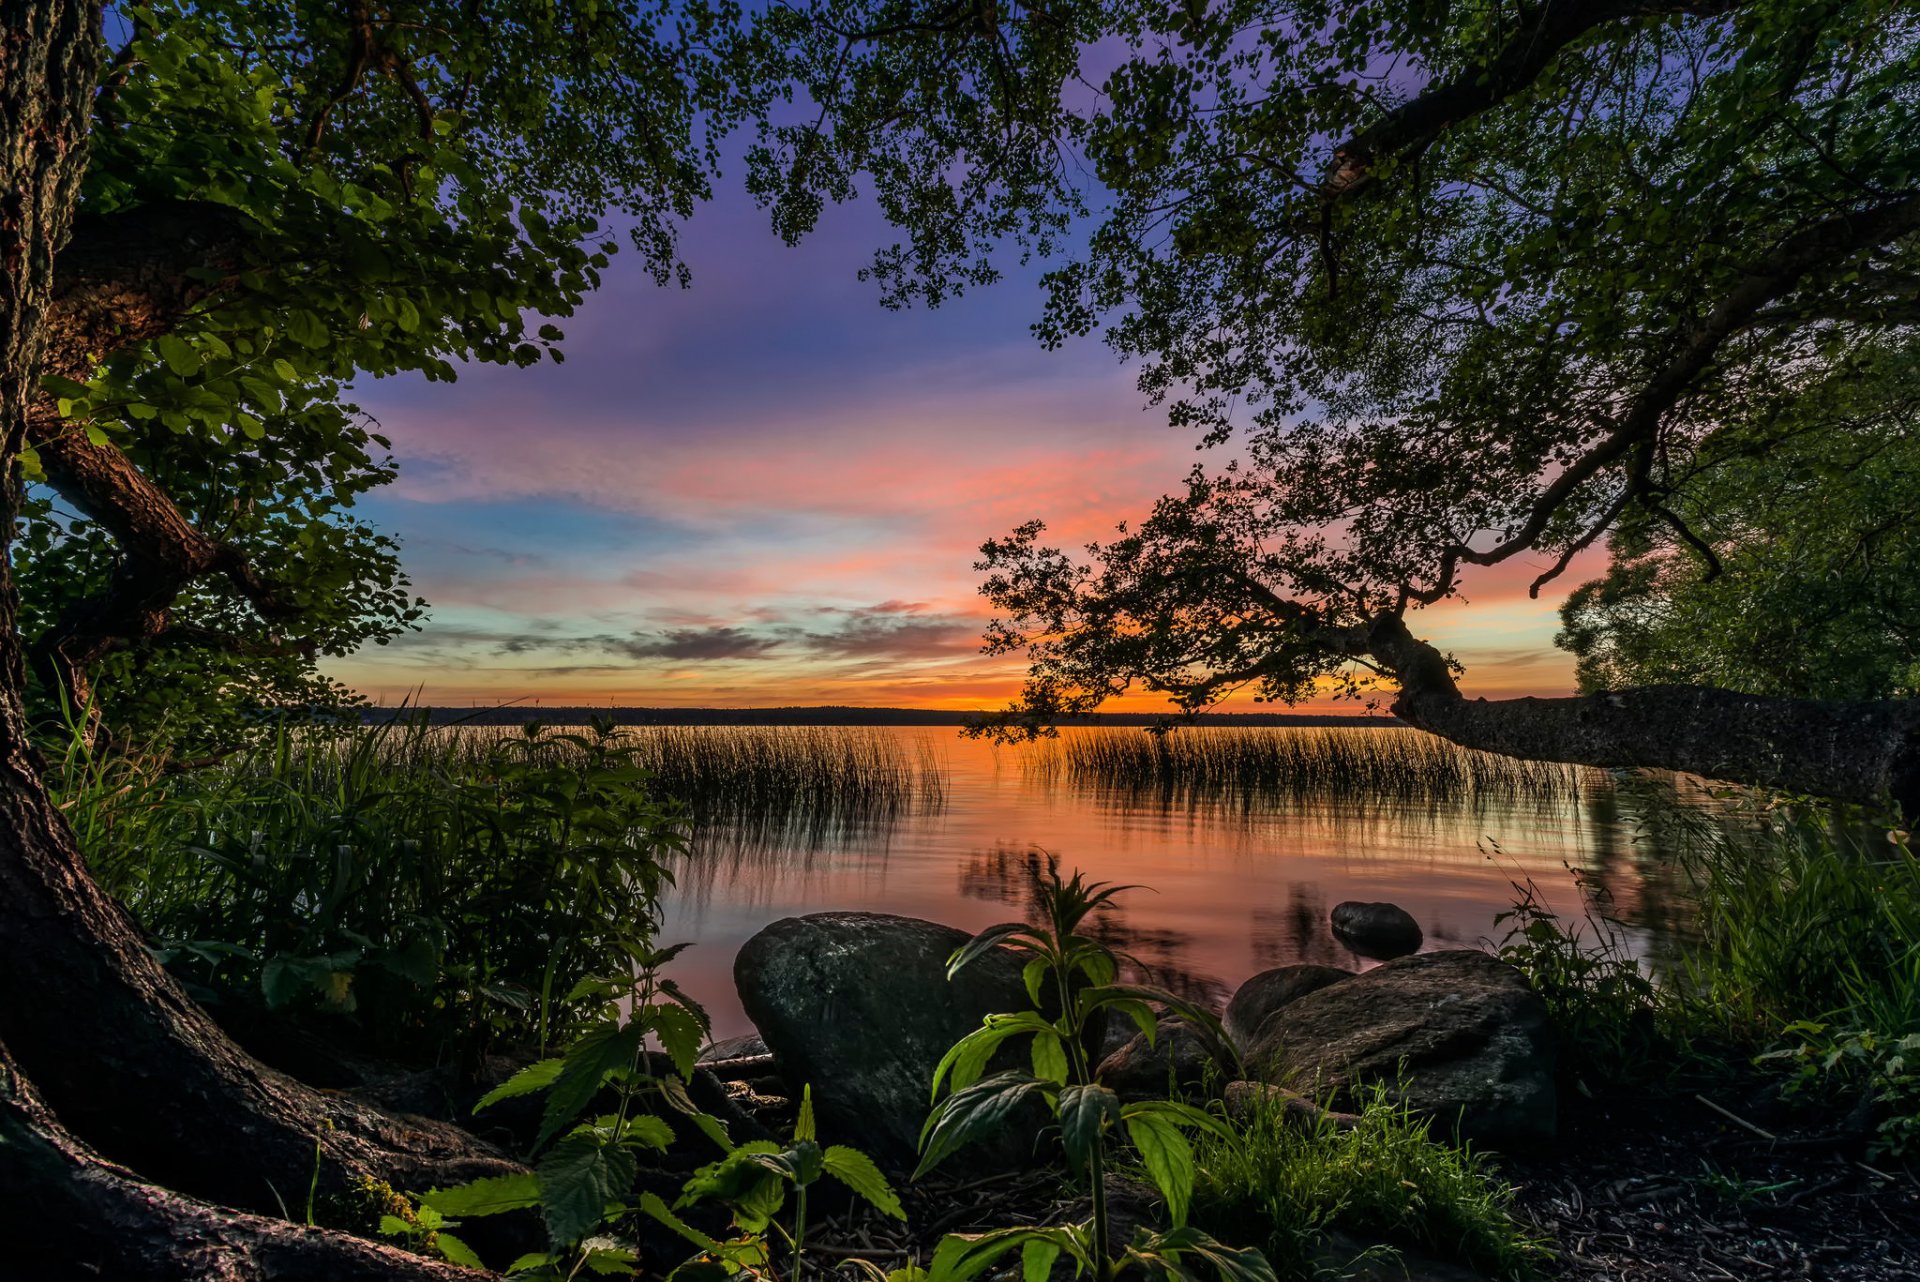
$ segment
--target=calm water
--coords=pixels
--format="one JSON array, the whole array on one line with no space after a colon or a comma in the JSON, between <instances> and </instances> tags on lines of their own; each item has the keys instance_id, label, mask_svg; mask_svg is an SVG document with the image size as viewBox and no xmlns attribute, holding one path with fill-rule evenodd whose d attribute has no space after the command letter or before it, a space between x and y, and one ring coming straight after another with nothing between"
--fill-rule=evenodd
<instances>
[{"instance_id":1,"label":"calm water","mask_svg":"<svg viewBox=\"0 0 1920 1282\"><path fill-rule=\"evenodd\" d=\"M1498 934L1495 920L1515 899L1514 884L1532 881L1558 912L1583 912L1573 870L1607 893L1636 950L1652 947L1665 898L1658 889L1663 861L1639 836L1630 804L1605 772L1583 772L1578 802L1438 807L1328 798L1299 803L1207 804L1074 786L1062 773L1035 769L1035 748L996 748L943 729L894 729L909 757L926 744L945 765L944 803L822 834L743 843L725 830L700 834L667 907L662 942L694 941L674 966L678 981L711 1010L718 1038L750 1031L733 988L731 965L739 944L776 918L829 910L869 910L923 917L970 929L1021 916L1030 870L1047 855L1099 879L1150 886L1127 894L1110 926L1169 986L1222 996L1261 968L1302 960L1365 966L1330 935L1326 914L1342 899L1389 900L1419 919L1431 949L1474 944ZM1182 732L1233 735L1233 728Z\"/></svg>"}]
</instances>

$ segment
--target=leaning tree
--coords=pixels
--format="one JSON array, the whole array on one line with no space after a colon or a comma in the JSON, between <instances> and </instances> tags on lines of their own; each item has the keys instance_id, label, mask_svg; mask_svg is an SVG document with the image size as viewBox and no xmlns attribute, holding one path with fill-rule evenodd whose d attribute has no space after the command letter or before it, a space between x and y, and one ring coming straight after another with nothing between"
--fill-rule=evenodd
<instances>
[{"instance_id":1,"label":"leaning tree","mask_svg":"<svg viewBox=\"0 0 1920 1282\"><path fill-rule=\"evenodd\" d=\"M743 87L769 83L756 39L730 5L490 0L264 5L219 0L115 6L106 30L99 0L0 0L0 429L12 471L0 524L0 932L0 1234L10 1268L39 1257L124 1277L442 1277L459 1271L267 1215L370 1178L413 1189L511 1167L504 1157L456 1128L385 1114L265 1068L238 1049L159 967L131 920L88 877L68 826L42 787L23 702L29 660L13 586L18 564L69 540L111 545L112 571L43 614L33 660L81 701L100 658L136 645L297 647L346 623L325 615L359 566L399 619L411 604L338 505L379 468L375 439L338 398L349 378L407 371L448 379L457 361L537 361L560 332L525 318L569 313L616 247L594 220L613 217L660 280L674 279L673 227L706 192L720 133L765 102ZM53 493L69 528L22 550L11 538L23 500Z\"/></svg>"},{"instance_id":2,"label":"leaning tree","mask_svg":"<svg viewBox=\"0 0 1920 1282\"><path fill-rule=\"evenodd\" d=\"M1098 331L1122 355L1140 360L1142 388L1232 461L1198 472L1136 527L1073 555L1048 548L1036 524L986 544L989 650L1026 653L1031 677L1003 729L1078 713L1139 684L1195 711L1248 686L1264 698L1297 699L1332 682L1396 687L1395 712L1461 744L1530 757L1664 768L1865 801L1920 800L1920 713L1909 698L1812 701L1698 680L1713 664L1679 668L1696 680L1564 699L1469 700L1448 657L1416 635L1420 608L1454 597L1476 567L1525 567L1536 594L1615 530L1668 558L1692 558L1681 592L1696 583L1759 572L1800 588L1761 594L1787 608L1821 596L1814 560L1742 547L1771 521L1805 520L1823 487L1872 552L1911 562L1912 523L1871 507L1920 508L1913 470L1883 470L1878 490L1848 478L1911 423L1907 390L1920 336L1920 16L1899 0L1290 0L1150 5L1136 0L826 4L811 25L809 93L833 111L777 132L759 154L760 184L796 226L864 171L908 235L872 267L893 300L938 300L991 276L1008 239L1067 253L1049 273L1039 336L1050 345ZM1912 643L1912 620L1847 622L1879 630L1873 653ZM1770 479L1815 487L1798 515L1766 498Z\"/></svg>"}]
</instances>

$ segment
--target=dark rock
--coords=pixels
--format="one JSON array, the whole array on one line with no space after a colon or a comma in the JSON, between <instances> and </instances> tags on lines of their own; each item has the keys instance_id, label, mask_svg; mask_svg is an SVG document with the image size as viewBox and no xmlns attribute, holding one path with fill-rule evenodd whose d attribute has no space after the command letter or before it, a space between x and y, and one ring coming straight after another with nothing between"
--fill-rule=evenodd
<instances>
[{"instance_id":1,"label":"dark rock","mask_svg":"<svg viewBox=\"0 0 1920 1282\"><path fill-rule=\"evenodd\" d=\"M1100 1062L1095 1072L1100 1081L1126 1100L1166 1099L1175 1094L1194 1094L1207 1087L1210 1074L1216 1087L1231 1074L1233 1066L1220 1064L1208 1046L1187 1021L1173 1017L1160 1020L1151 1046L1144 1033L1138 1033Z\"/></svg>"},{"instance_id":2,"label":"dark rock","mask_svg":"<svg viewBox=\"0 0 1920 1282\"><path fill-rule=\"evenodd\" d=\"M702 1065L739 1060L758 1059L772 1054L763 1039L755 1033L726 1039L709 1044L699 1055L697 1062Z\"/></svg>"},{"instance_id":3,"label":"dark rock","mask_svg":"<svg viewBox=\"0 0 1920 1282\"><path fill-rule=\"evenodd\" d=\"M1499 1148L1525 1148L1552 1139L1556 1125L1553 1049L1546 1008L1516 969L1483 952L1457 949L1402 958L1294 1000L1268 1019L1247 1061L1265 1079L1323 1099L1330 1092L1336 1107L1353 1107L1358 1097L1355 1088L1381 1082L1443 1128L1456 1126L1460 1137Z\"/></svg>"},{"instance_id":4,"label":"dark rock","mask_svg":"<svg viewBox=\"0 0 1920 1282\"><path fill-rule=\"evenodd\" d=\"M947 957L970 937L965 931L918 919L883 914L835 912L778 920L747 941L735 960L734 974L743 1007L772 1051L791 1090L810 1084L824 1140L855 1144L895 1169L912 1168L929 1104L934 1069L952 1044L979 1027L987 1014L1031 1009L1021 975L1021 958L1000 949L972 963L949 982L945 972ZM1024 1160L1043 1121L1037 1106L1033 1126L1013 1125L1003 1148L986 1145L963 1151L974 1163ZM1025 1038L1005 1046L992 1068L1026 1064Z\"/></svg>"},{"instance_id":5,"label":"dark rock","mask_svg":"<svg viewBox=\"0 0 1920 1282\"><path fill-rule=\"evenodd\" d=\"M1424 941L1423 932L1414 918L1403 909L1391 903L1348 901L1335 906L1330 915L1334 935L1352 951L1366 957L1384 960L1412 954L1418 951Z\"/></svg>"},{"instance_id":6,"label":"dark rock","mask_svg":"<svg viewBox=\"0 0 1920 1282\"><path fill-rule=\"evenodd\" d=\"M1260 1028L1273 1013L1300 997L1351 977L1353 973L1339 968L1308 963L1278 967L1258 973L1241 985L1228 1003L1223 1022L1227 1035L1243 1053L1256 1044Z\"/></svg>"}]
</instances>

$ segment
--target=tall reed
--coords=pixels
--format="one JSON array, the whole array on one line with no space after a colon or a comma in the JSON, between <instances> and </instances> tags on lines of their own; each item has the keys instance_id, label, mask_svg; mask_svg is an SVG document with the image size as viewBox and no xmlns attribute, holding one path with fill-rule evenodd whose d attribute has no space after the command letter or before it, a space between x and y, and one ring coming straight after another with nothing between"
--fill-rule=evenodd
<instances>
[{"instance_id":1,"label":"tall reed","mask_svg":"<svg viewBox=\"0 0 1920 1282\"><path fill-rule=\"evenodd\" d=\"M1033 755L1031 769L1063 775L1071 784L1139 796L1152 793L1171 805L1216 801L1252 803L1370 800L1417 805L1533 804L1559 806L1579 801L1584 793L1605 785L1603 772L1564 764L1521 760L1462 748L1437 737L1402 726L1295 728L1180 728L1159 736L1135 730L1104 729L1070 732Z\"/></svg>"}]
</instances>

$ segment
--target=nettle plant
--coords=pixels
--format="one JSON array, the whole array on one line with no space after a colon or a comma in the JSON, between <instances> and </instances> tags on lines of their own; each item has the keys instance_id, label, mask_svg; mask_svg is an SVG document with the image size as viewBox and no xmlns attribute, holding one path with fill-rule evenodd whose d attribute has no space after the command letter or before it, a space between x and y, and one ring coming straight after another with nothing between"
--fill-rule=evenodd
<instances>
[{"instance_id":1,"label":"nettle plant","mask_svg":"<svg viewBox=\"0 0 1920 1282\"><path fill-rule=\"evenodd\" d=\"M733 1148L720 1160L701 1169L685 1185L682 1195L671 1209L656 1193L642 1194L639 1208L695 1245L697 1253L667 1276L677 1282L723 1282L727 1279L774 1277L770 1232L786 1242L788 1262L787 1282L799 1282L803 1274L809 1188L829 1175L885 1214L904 1221L906 1216L897 1193L867 1155L849 1146L819 1144L809 1087L805 1088L791 1143L783 1147L771 1141L756 1141ZM718 1201L729 1207L738 1236L723 1242L687 1224L675 1212L702 1201ZM894 1282L917 1282L923 1275L910 1268L887 1274L867 1262L855 1260L877 1278ZM790 1228L778 1221L790 1193L794 1203Z\"/></svg>"},{"instance_id":2,"label":"nettle plant","mask_svg":"<svg viewBox=\"0 0 1920 1282\"><path fill-rule=\"evenodd\" d=\"M818 1143L809 1087L789 1145L759 1140L736 1146L722 1121L696 1105L686 1087L711 1028L704 1010L661 972L687 945L636 953L633 977L585 979L567 999L601 999L601 1018L560 1056L534 1062L480 1100L476 1114L509 1098L545 1093L531 1172L484 1179L424 1195L416 1223L383 1223L383 1230L400 1233L458 1263L478 1266L471 1249L441 1228L467 1218L538 1208L549 1238L549 1250L523 1255L508 1267L509 1278L551 1282L588 1273L628 1277L640 1265L637 1249L618 1229L637 1214L647 1215L691 1242L699 1251L669 1275L684 1282L781 1278L774 1265L777 1242L786 1244L786 1282L799 1282L803 1272L809 1187L830 1175L887 1215L905 1219L899 1198L870 1158L854 1148ZM715 1145L723 1156L695 1172L671 1208L656 1192L636 1190L642 1155L666 1151L676 1137L667 1115L680 1116ZM676 1212L710 1200L731 1210L735 1235L722 1241L685 1222ZM594 1102L611 1097L613 1110L587 1116ZM791 1227L778 1220L792 1193ZM671 1071L655 1072L655 1044Z\"/></svg>"},{"instance_id":3,"label":"nettle plant","mask_svg":"<svg viewBox=\"0 0 1920 1282\"><path fill-rule=\"evenodd\" d=\"M1276 1282L1272 1266L1258 1249L1229 1248L1185 1222L1195 1182L1194 1156L1185 1132L1202 1130L1233 1144L1237 1136L1221 1118L1186 1103L1166 1099L1126 1103L1096 1078L1086 1044L1112 1011L1132 1020L1151 1042L1157 1034L1155 1005L1185 1020L1202 1036L1228 1048L1216 1016L1161 988L1119 982L1120 954L1081 929L1095 911L1131 887L1086 882L1078 871L1068 880L1051 867L1036 878L1041 924L1009 923L988 928L953 953L948 977L1003 945L1028 956L1022 974L1033 1010L987 1016L983 1026L954 1045L936 1068L932 1095L949 1088L923 1127L918 1178L970 1142L1003 1134L1032 1100L1042 1101L1056 1121L1069 1164L1089 1182L1092 1216L1079 1224L1011 1228L946 1237L934 1251L929 1282L967 1282L1018 1250L1025 1282L1045 1282L1064 1255L1075 1273L1104 1282L1130 1271L1181 1279L1194 1278L1194 1265L1209 1266L1226 1282ZM1117 1254L1113 1249L1107 1195L1108 1146L1124 1131L1143 1169L1165 1200L1172 1226L1158 1233L1143 1227ZM1031 1069L987 1073L990 1060L1006 1042L1029 1036ZM1050 999L1058 1015L1044 1013Z\"/></svg>"},{"instance_id":4,"label":"nettle plant","mask_svg":"<svg viewBox=\"0 0 1920 1282\"><path fill-rule=\"evenodd\" d=\"M482 1179L424 1195L422 1206L449 1221L538 1208L549 1239L549 1250L523 1255L508 1267L509 1276L533 1282L578 1277L582 1272L629 1276L639 1261L634 1245L609 1231L638 1206L634 1199L641 1153L666 1151L676 1137L664 1114L681 1115L725 1152L734 1148L722 1122L694 1104L685 1087L710 1030L705 1011L660 972L687 945L634 953L632 976L582 979L567 1000L601 999L600 1017L559 1056L535 1061L481 1099L475 1107L476 1114L511 1098L545 1094L530 1172ZM672 1066L667 1073L655 1072L654 1045ZM588 1114L589 1108L606 1098L612 1111Z\"/></svg>"}]
</instances>

